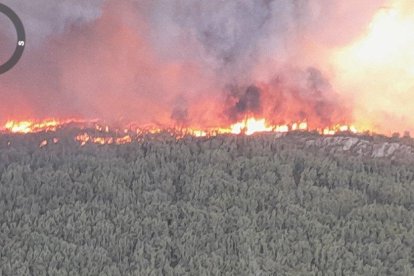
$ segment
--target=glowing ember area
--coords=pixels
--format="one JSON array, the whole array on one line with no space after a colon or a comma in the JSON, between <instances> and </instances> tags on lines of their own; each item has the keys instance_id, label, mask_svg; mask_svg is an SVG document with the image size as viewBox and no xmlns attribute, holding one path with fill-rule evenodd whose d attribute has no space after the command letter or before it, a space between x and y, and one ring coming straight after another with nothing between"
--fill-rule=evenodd
<instances>
[{"instance_id":1,"label":"glowing ember area","mask_svg":"<svg viewBox=\"0 0 414 276\"><path fill-rule=\"evenodd\" d=\"M132 142L132 140L131 136L127 135L120 137L115 138L113 137L103 137L95 136L85 133L75 136L75 140L81 144L82 146L88 143L101 144L101 145L118 144L116 145L130 143Z\"/></svg>"},{"instance_id":2,"label":"glowing ember area","mask_svg":"<svg viewBox=\"0 0 414 276\"><path fill-rule=\"evenodd\" d=\"M48 145L48 142L49 141L45 140L41 142L39 146L39 147L43 147Z\"/></svg>"}]
</instances>

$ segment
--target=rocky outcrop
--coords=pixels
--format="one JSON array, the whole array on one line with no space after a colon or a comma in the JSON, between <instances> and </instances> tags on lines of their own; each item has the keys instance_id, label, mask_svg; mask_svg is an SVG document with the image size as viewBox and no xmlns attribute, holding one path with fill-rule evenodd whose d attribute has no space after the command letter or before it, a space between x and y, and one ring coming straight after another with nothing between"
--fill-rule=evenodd
<instances>
[{"instance_id":1,"label":"rocky outcrop","mask_svg":"<svg viewBox=\"0 0 414 276\"><path fill-rule=\"evenodd\" d=\"M354 155L376 158L405 159L414 160L414 150L413 146L398 142L376 141L372 139L368 139L363 137L352 137L340 136L328 137L318 136L316 137L310 137L306 138L305 145L306 148L321 148L332 153L342 153L347 152Z\"/></svg>"}]
</instances>

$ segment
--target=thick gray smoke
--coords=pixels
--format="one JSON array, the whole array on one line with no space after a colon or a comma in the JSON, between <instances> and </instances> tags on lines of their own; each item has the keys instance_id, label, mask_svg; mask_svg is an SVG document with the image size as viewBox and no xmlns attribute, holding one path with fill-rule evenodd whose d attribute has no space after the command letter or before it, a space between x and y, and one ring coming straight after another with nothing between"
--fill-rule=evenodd
<instances>
[{"instance_id":1,"label":"thick gray smoke","mask_svg":"<svg viewBox=\"0 0 414 276\"><path fill-rule=\"evenodd\" d=\"M251 79L251 72L260 61L272 58L269 54L274 54L285 58L296 46L291 42L299 32L303 32L306 25L304 23L311 18L310 1L262 0L249 0L227 1L218 0L208 1L198 1L194 0L180 1L161 0L151 2L151 21L153 30L152 41L159 51L167 57L178 59L185 57L197 58L207 66L214 69L217 73L228 81L246 81L246 77ZM171 47L171 45L179 45L182 38L188 39L189 47L183 49Z\"/></svg>"},{"instance_id":2,"label":"thick gray smoke","mask_svg":"<svg viewBox=\"0 0 414 276\"><path fill-rule=\"evenodd\" d=\"M336 91L329 85L323 52L333 45L341 45L360 33L370 20L373 13L385 0L350 1L330 0L185 0L59 0L2 0L19 14L27 30L27 50L18 66L0 80L2 97L7 100L0 107L0 120L17 115L40 117L57 117L80 116L116 120L121 119L149 123L168 123L172 121L188 124L203 124L222 120L229 121L240 117L244 111L265 116L290 116L291 104L316 102L310 98L306 100L301 89L311 79L319 89L306 88L305 91L318 91L317 104L296 108L293 117L300 117L297 113L321 113L310 108L338 103ZM229 93L228 87L238 87L231 106L226 106ZM293 99L295 95L302 95L300 101ZM0 39L6 32L0 29ZM273 111L281 109L286 110L282 113Z\"/></svg>"},{"instance_id":3,"label":"thick gray smoke","mask_svg":"<svg viewBox=\"0 0 414 276\"><path fill-rule=\"evenodd\" d=\"M152 43L166 56L179 59L192 54L191 58L199 58L208 66L213 68L228 81L232 79L238 82L243 81L252 81L252 71L260 63L272 61L276 61L280 64L291 61L302 54L303 39L307 37L317 37L322 43L333 44L348 40L365 28L366 24L371 18L366 14L372 13L384 0L351 1L346 4L330 0L234 0L230 1L216 0L205 1L195 0L182 1L178 0L156 0L149 3ZM187 39L187 48L177 48L173 45L179 45L182 38Z\"/></svg>"},{"instance_id":4,"label":"thick gray smoke","mask_svg":"<svg viewBox=\"0 0 414 276\"><path fill-rule=\"evenodd\" d=\"M234 87L229 88L230 92L228 97L228 101L233 103L229 103L229 109L227 110L227 114L229 118L235 121L242 119L246 114L251 115L259 115L262 110L261 95L262 91L257 87L252 85L245 89L240 90L240 88Z\"/></svg>"},{"instance_id":5,"label":"thick gray smoke","mask_svg":"<svg viewBox=\"0 0 414 276\"><path fill-rule=\"evenodd\" d=\"M30 45L44 46L43 43L47 42L47 39L61 34L73 25L82 25L92 21L99 17L102 11L102 5L105 0L47 0L37 0L33 1L29 0L2 0L1 2L13 9L19 16L23 20L27 35L28 40Z\"/></svg>"}]
</instances>

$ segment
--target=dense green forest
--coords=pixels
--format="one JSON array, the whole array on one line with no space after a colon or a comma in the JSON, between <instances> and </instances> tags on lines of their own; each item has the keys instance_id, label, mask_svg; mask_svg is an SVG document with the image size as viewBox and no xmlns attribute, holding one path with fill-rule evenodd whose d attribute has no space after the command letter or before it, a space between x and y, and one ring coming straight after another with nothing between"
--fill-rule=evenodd
<instances>
[{"instance_id":1,"label":"dense green forest","mask_svg":"<svg viewBox=\"0 0 414 276\"><path fill-rule=\"evenodd\" d=\"M126 145L103 145L88 144L83 147L69 139L40 148L38 142L43 134L0 137L0 275L414 275L414 163L409 160L397 160L393 158L380 158L343 151L327 150L323 143L308 143L299 133L278 138L274 135L236 136L221 136L209 138L187 137L179 140L163 135L145 138Z\"/></svg>"}]
</instances>

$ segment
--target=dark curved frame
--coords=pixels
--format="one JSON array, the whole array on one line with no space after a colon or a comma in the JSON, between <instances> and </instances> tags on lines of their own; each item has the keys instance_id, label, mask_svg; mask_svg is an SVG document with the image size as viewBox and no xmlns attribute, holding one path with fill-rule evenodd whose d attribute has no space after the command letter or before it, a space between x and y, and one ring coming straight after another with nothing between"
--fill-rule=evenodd
<instances>
[{"instance_id":1,"label":"dark curved frame","mask_svg":"<svg viewBox=\"0 0 414 276\"><path fill-rule=\"evenodd\" d=\"M15 12L11 9L5 5L0 3L0 13L4 14L11 20L15 27L17 34L17 39L16 48L13 54L10 59L0 66L0 74L2 74L8 71L17 64L23 53L25 47L26 41L25 31L22 22ZM20 43L23 42L23 44Z\"/></svg>"}]
</instances>

